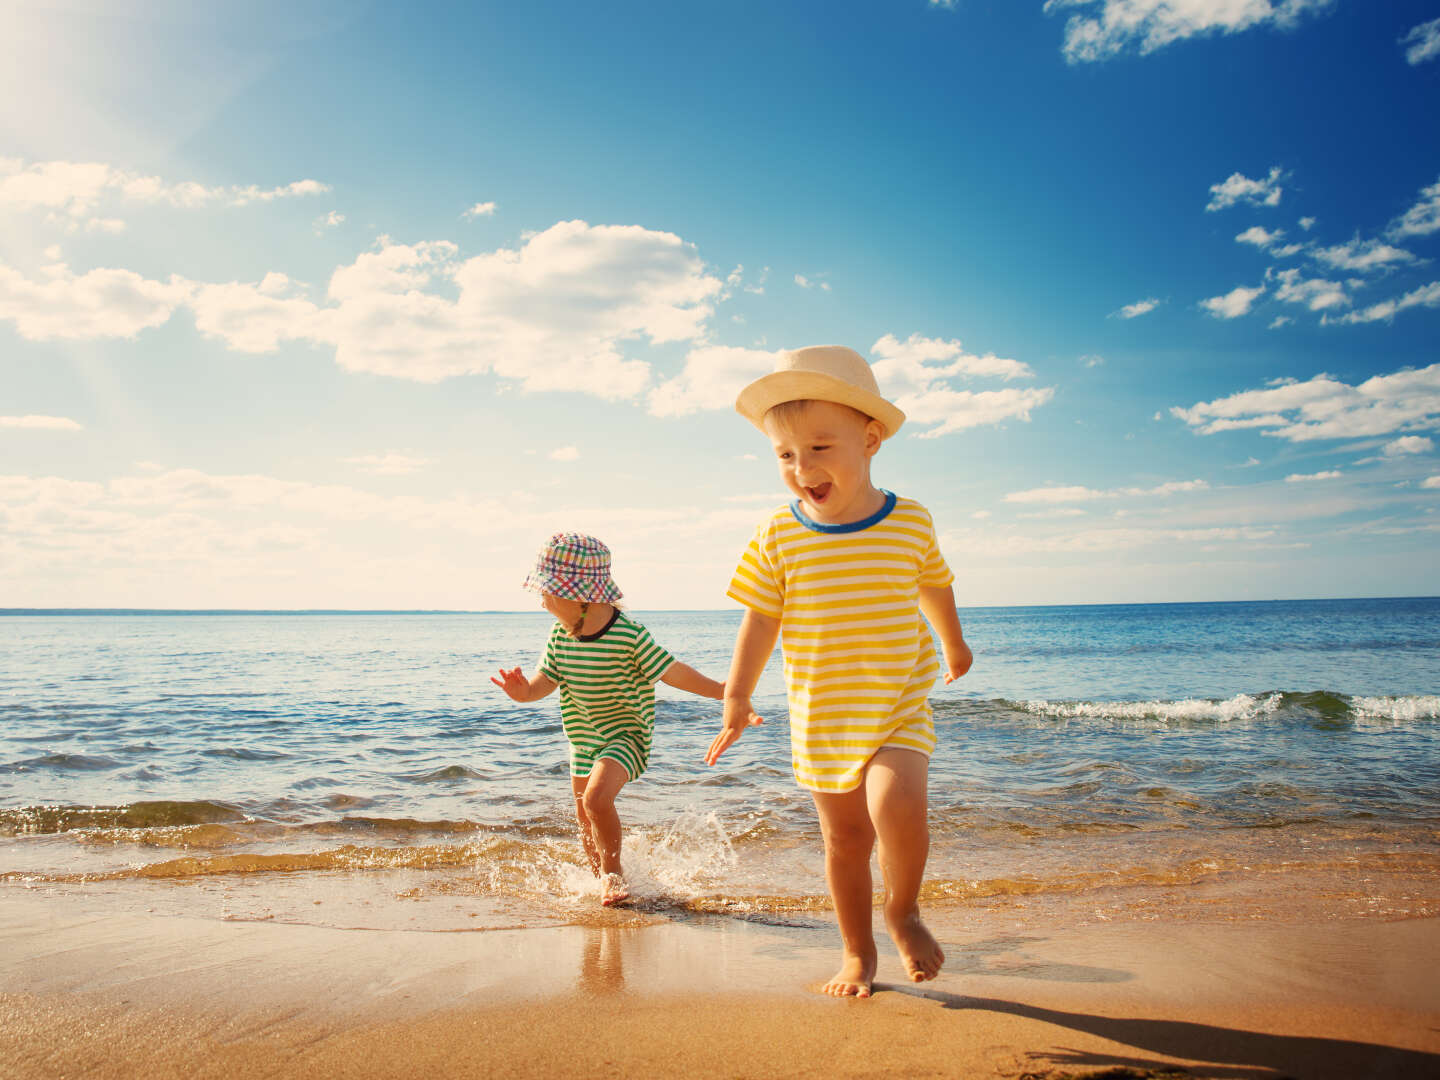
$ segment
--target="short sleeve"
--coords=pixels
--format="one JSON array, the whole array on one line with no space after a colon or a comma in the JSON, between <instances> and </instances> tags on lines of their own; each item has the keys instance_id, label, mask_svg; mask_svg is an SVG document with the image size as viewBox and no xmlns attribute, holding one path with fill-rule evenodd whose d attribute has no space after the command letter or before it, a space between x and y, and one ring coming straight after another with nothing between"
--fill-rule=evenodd
<instances>
[{"instance_id":1,"label":"short sleeve","mask_svg":"<svg viewBox=\"0 0 1440 1080\"><path fill-rule=\"evenodd\" d=\"M563 681L556 665L554 652L555 636L552 631L538 665L538 672L558 684Z\"/></svg>"},{"instance_id":2,"label":"short sleeve","mask_svg":"<svg viewBox=\"0 0 1440 1080\"><path fill-rule=\"evenodd\" d=\"M782 618L784 606L783 578L777 571L769 548L767 524L759 527L753 535L735 570L726 595L762 615L776 619Z\"/></svg>"},{"instance_id":3,"label":"short sleeve","mask_svg":"<svg viewBox=\"0 0 1440 1080\"><path fill-rule=\"evenodd\" d=\"M926 511L925 547L921 556L921 566L917 583L922 587L943 587L951 584L956 579L945 561L939 549L932 520Z\"/></svg>"},{"instance_id":4,"label":"short sleeve","mask_svg":"<svg viewBox=\"0 0 1440 1080\"><path fill-rule=\"evenodd\" d=\"M636 669L642 679L649 684L655 683L675 661L674 657L654 640L647 629L637 624L635 637L633 658Z\"/></svg>"}]
</instances>

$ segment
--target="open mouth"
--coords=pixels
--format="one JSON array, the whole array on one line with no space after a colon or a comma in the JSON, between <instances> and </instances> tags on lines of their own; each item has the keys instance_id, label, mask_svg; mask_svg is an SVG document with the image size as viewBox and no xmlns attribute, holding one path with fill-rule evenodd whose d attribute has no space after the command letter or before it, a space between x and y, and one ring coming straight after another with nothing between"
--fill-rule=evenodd
<instances>
[{"instance_id":1,"label":"open mouth","mask_svg":"<svg viewBox=\"0 0 1440 1080\"><path fill-rule=\"evenodd\" d=\"M805 490L810 500L817 504L823 504L831 491L832 484L828 482L813 486L807 486Z\"/></svg>"}]
</instances>

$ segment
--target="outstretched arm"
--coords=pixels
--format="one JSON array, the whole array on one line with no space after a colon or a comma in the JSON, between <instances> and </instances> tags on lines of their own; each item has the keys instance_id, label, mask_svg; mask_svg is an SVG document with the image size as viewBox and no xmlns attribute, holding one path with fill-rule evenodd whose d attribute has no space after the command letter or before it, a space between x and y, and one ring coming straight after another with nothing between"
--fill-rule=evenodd
<instances>
[{"instance_id":1,"label":"outstretched arm","mask_svg":"<svg viewBox=\"0 0 1440 1080\"><path fill-rule=\"evenodd\" d=\"M724 684L704 676L693 668L683 662L675 661L661 676L661 681L680 690L703 697L719 700L724 697Z\"/></svg>"},{"instance_id":2,"label":"outstretched arm","mask_svg":"<svg viewBox=\"0 0 1440 1080\"><path fill-rule=\"evenodd\" d=\"M746 610L738 633L730 671L724 686L724 711L721 731L714 738L705 758L707 765L713 765L728 747L740 738L746 727L762 723L763 719L752 710L750 697L773 651L780 627L780 620L759 613L753 610Z\"/></svg>"},{"instance_id":3,"label":"outstretched arm","mask_svg":"<svg viewBox=\"0 0 1440 1080\"><path fill-rule=\"evenodd\" d=\"M919 599L921 611L940 639L946 662L945 683L949 683L967 673L973 662L973 654L964 640L951 585L940 587L920 586Z\"/></svg>"},{"instance_id":4,"label":"outstretched arm","mask_svg":"<svg viewBox=\"0 0 1440 1080\"><path fill-rule=\"evenodd\" d=\"M502 668L499 672L500 678L491 677L491 682L502 688L509 697L518 702L529 702L541 699L556 689L558 684L544 674L537 673L533 678L526 678L520 666L508 671Z\"/></svg>"}]
</instances>

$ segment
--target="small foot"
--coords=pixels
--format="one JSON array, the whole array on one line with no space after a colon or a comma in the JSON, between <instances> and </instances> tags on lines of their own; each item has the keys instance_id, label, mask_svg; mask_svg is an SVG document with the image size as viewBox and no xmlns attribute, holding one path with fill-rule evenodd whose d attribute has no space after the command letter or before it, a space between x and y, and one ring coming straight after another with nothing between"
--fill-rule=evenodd
<instances>
[{"instance_id":1,"label":"small foot","mask_svg":"<svg viewBox=\"0 0 1440 1080\"><path fill-rule=\"evenodd\" d=\"M865 998L872 996L873 990L873 981L876 969L876 960L874 956L864 957L847 955L844 960L840 969L822 988L822 992L830 996Z\"/></svg>"},{"instance_id":2,"label":"small foot","mask_svg":"<svg viewBox=\"0 0 1440 1080\"><path fill-rule=\"evenodd\" d=\"M888 927L908 976L912 982L921 982L933 979L939 974L945 958L943 950L917 913L896 921Z\"/></svg>"},{"instance_id":3,"label":"small foot","mask_svg":"<svg viewBox=\"0 0 1440 1080\"><path fill-rule=\"evenodd\" d=\"M627 885L619 874L611 873L602 875L601 880L601 900L602 906L613 906L629 899L630 893Z\"/></svg>"}]
</instances>

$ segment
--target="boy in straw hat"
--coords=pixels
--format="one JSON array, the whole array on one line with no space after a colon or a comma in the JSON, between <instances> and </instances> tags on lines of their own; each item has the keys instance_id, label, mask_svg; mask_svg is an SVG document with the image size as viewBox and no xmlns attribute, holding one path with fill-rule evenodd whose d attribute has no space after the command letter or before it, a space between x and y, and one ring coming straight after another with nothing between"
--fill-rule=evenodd
<instances>
[{"instance_id":1,"label":"boy in straw hat","mask_svg":"<svg viewBox=\"0 0 1440 1080\"><path fill-rule=\"evenodd\" d=\"M776 371L748 385L737 398L736 409L763 431L773 446L782 480L795 498L760 524L734 574L727 594L746 607L725 689L723 726L705 757L712 765L754 720L749 698L780 634L791 724L792 763L798 783L811 792L823 831L827 882L843 938L843 964L823 990L834 996L870 997L878 960L872 927L871 852L877 841L884 884L884 917L911 980L934 979L944 960L943 950L920 918L917 902L928 851L927 798L928 756L936 744L928 695L940 668L926 619L942 641L946 683L965 674L972 661L955 608L951 572L938 550L930 515L921 504L873 485L870 459L903 422L905 414L881 396L868 363L851 349L823 345L783 354Z\"/></svg>"}]
</instances>

